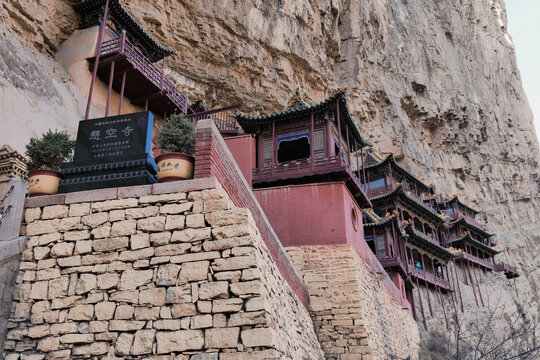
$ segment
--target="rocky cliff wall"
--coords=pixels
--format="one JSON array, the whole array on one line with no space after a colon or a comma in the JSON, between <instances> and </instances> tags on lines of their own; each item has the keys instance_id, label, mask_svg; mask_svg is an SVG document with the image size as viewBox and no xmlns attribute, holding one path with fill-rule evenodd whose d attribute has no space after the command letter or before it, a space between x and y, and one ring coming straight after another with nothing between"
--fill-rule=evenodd
<instances>
[{"instance_id":1,"label":"rocky cliff wall","mask_svg":"<svg viewBox=\"0 0 540 360\"><path fill-rule=\"evenodd\" d=\"M483 216L491 231L498 233L499 244L508 250L500 256L518 267L522 276L515 281L520 298L506 288L505 279L493 275L493 283L513 306L509 311L537 312L539 299L539 202L538 145L534 132L532 117L521 83L513 46L506 29L505 9L503 0L464 0L457 2L423 0L413 1L383 0L254 1L182 2L131 0L128 7L161 41L179 51L168 62L170 76L194 96L204 97L211 107L241 101L247 110L272 111L280 109L295 86L301 85L317 100L322 100L328 88L340 86L347 87L352 111L365 135L377 148L402 154L413 171L434 182L440 192L461 194L486 211ZM23 139L54 125L74 130L83 110L84 95L77 91L65 71L50 57L78 25L79 19L66 0L8 0L0 6L2 25L0 96L3 102L2 125L13 119L25 125L1 140L22 151Z\"/></svg>"}]
</instances>

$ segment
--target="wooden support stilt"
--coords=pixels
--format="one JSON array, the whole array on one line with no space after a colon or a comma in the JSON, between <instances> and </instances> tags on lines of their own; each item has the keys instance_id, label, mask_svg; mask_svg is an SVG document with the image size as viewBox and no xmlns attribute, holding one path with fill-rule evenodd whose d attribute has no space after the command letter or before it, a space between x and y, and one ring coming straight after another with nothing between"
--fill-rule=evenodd
<instances>
[{"instance_id":1,"label":"wooden support stilt","mask_svg":"<svg viewBox=\"0 0 540 360\"><path fill-rule=\"evenodd\" d=\"M126 72L124 71L122 76L122 80L120 94L119 106L118 111L118 115L121 115L122 113L123 101L125 86L126 76ZM125 32L123 32L123 36L125 36Z\"/></svg>"},{"instance_id":2,"label":"wooden support stilt","mask_svg":"<svg viewBox=\"0 0 540 360\"><path fill-rule=\"evenodd\" d=\"M109 114L110 107L111 101L112 91L112 87L114 79L115 60L114 62L114 59L111 63L108 87L106 104L105 115L106 118Z\"/></svg>"},{"instance_id":3,"label":"wooden support stilt","mask_svg":"<svg viewBox=\"0 0 540 360\"><path fill-rule=\"evenodd\" d=\"M464 312L464 308L463 303L462 296L460 288L459 279L456 268L457 264L454 263L454 267L453 271L456 279L457 286L460 302L461 307L461 311Z\"/></svg>"},{"instance_id":4,"label":"wooden support stilt","mask_svg":"<svg viewBox=\"0 0 540 360\"><path fill-rule=\"evenodd\" d=\"M147 97L145 100L145 111L148 111L149 101Z\"/></svg>"},{"instance_id":5,"label":"wooden support stilt","mask_svg":"<svg viewBox=\"0 0 540 360\"><path fill-rule=\"evenodd\" d=\"M474 267L474 265L472 265L474 278L477 285L479 296L483 307L485 307L483 300L482 294L479 281L478 280Z\"/></svg>"},{"instance_id":6,"label":"wooden support stilt","mask_svg":"<svg viewBox=\"0 0 540 360\"><path fill-rule=\"evenodd\" d=\"M475 286L474 288L474 283L470 270L469 262L470 261L466 260L467 272L469 276L469 279L471 283L471 286L473 290L473 292L477 306L479 306L478 299L476 293Z\"/></svg>"},{"instance_id":7,"label":"wooden support stilt","mask_svg":"<svg viewBox=\"0 0 540 360\"><path fill-rule=\"evenodd\" d=\"M447 315L444 303L444 300L443 295L439 287L437 286L435 286L437 292L439 296L439 299L441 307L442 307L446 325L446 326L449 331L449 324Z\"/></svg>"},{"instance_id":8,"label":"wooden support stilt","mask_svg":"<svg viewBox=\"0 0 540 360\"><path fill-rule=\"evenodd\" d=\"M425 317L423 305L423 301L422 303L420 288L418 278L416 278L417 287L419 300L422 313L423 321L424 326L427 331L426 317L425 319Z\"/></svg>"},{"instance_id":9,"label":"wooden support stilt","mask_svg":"<svg viewBox=\"0 0 540 360\"><path fill-rule=\"evenodd\" d=\"M433 317L433 311L431 302L430 297L430 293L429 284L426 280L425 282L426 290L427 291L428 303L431 317Z\"/></svg>"},{"instance_id":10,"label":"wooden support stilt","mask_svg":"<svg viewBox=\"0 0 540 360\"><path fill-rule=\"evenodd\" d=\"M466 268L464 264L462 263L464 263L462 260L461 264L463 265L462 268L463 277L465 285L469 285L469 282L467 278Z\"/></svg>"},{"instance_id":11,"label":"wooden support stilt","mask_svg":"<svg viewBox=\"0 0 540 360\"><path fill-rule=\"evenodd\" d=\"M96 47L95 54L95 59L91 82L89 90L87 105L85 113L85 121L89 118L90 111L93 94L95 82L97 76L97 72L101 53L101 49L103 41L104 34L107 21L109 5L109 0L106 0L105 5L104 13L102 22L100 26Z\"/></svg>"}]
</instances>

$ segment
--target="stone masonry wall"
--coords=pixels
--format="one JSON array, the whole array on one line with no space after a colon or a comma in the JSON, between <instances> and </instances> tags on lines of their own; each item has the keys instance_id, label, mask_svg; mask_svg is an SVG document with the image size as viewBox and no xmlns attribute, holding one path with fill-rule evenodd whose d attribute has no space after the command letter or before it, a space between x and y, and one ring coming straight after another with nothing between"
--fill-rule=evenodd
<instances>
[{"instance_id":1,"label":"stone masonry wall","mask_svg":"<svg viewBox=\"0 0 540 360\"><path fill-rule=\"evenodd\" d=\"M360 360L404 358L418 359L419 340L418 326L408 311L404 309L395 301L379 279L379 274L374 273L350 245L334 245L330 246L314 246L288 247L287 251L309 290L312 318L327 360Z\"/></svg>"},{"instance_id":2,"label":"stone masonry wall","mask_svg":"<svg viewBox=\"0 0 540 360\"><path fill-rule=\"evenodd\" d=\"M15 283L19 262L19 254L0 260L0 337L0 349L2 349L6 333L6 327L10 314L10 307L12 299L12 291ZM0 251L0 258L4 256ZM1 244L0 245L0 250L3 250Z\"/></svg>"},{"instance_id":3,"label":"stone masonry wall","mask_svg":"<svg viewBox=\"0 0 540 360\"><path fill-rule=\"evenodd\" d=\"M4 354L6 359L51 359L104 358L208 360L255 359L322 359L323 355L308 312L273 263L249 210L234 207L227 194L214 179L198 179L180 182L47 196L27 200L24 230L28 239L25 251L22 253Z\"/></svg>"}]
</instances>

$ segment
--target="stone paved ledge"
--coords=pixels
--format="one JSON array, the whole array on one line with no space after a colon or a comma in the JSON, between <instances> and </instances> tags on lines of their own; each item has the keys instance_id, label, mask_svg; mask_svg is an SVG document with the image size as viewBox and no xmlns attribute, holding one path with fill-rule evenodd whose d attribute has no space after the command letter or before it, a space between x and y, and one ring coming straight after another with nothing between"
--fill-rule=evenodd
<instances>
[{"instance_id":1,"label":"stone paved ledge","mask_svg":"<svg viewBox=\"0 0 540 360\"><path fill-rule=\"evenodd\" d=\"M167 194L177 192L195 191L215 188L221 186L215 178L210 177L208 178L203 178L148 185L143 185L127 187L110 188L69 193L65 194L60 194L39 196L27 198L25 202L25 208L39 207L51 205L58 205L69 204L93 201L99 201L121 199L132 197L138 197L146 195L152 195Z\"/></svg>"}]
</instances>

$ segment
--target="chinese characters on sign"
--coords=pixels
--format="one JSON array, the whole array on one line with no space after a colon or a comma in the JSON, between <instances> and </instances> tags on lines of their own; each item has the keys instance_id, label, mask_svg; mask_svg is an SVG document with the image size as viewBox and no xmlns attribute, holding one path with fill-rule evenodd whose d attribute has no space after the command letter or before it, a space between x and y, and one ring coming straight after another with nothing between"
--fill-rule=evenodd
<instances>
[{"instance_id":1,"label":"chinese characters on sign","mask_svg":"<svg viewBox=\"0 0 540 360\"><path fill-rule=\"evenodd\" d=\"M84 160L106 160L110 157L134 155L147 153L147 150L151 128L148 126L150 114L146 112L88 120L80 122L75 153L75 161Z\"/></svg>"},{"instance_id":2,"label":"chinese characters on sign","mask_svg":"<svg viewBox=\"0 0 540 360\"><path fill-rule=\"evenodd\" d=\"M131 149L130 140L123 140L129 137L134 130L130 125L126 125L125 122L130 122L129 118L126 119L106 120L97 122L93 125L96 127L100 127L100 129L91 130L90 133L89 140L91 144L91 152L94 159L120 155L124 155L126 149ZM105 135L102 139L101 128L105 126ZM107 139L119 139L114 141L100 141Z\"/></svg>"}]
</instances>

